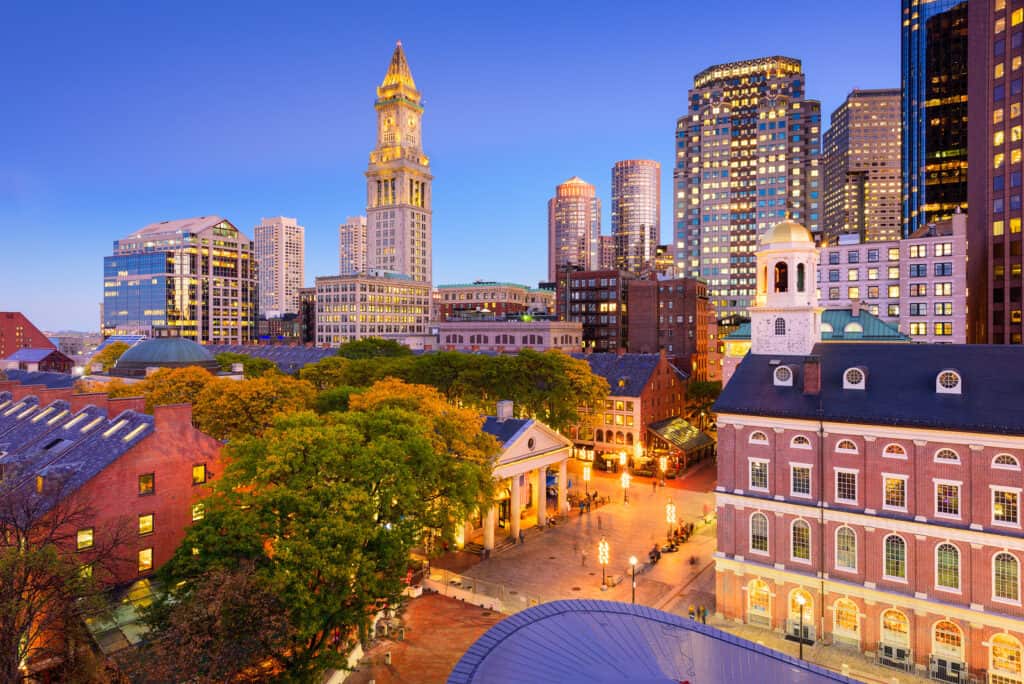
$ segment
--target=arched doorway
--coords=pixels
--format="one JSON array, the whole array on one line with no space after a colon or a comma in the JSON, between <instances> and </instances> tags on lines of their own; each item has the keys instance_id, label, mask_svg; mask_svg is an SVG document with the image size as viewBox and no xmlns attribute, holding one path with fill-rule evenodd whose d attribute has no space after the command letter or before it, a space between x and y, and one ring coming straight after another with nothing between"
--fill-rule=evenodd
<instances>
[{"instance_id":1,"label":"arched doorway","mask_svg":"<svg viewBox=\"0 0 1024 684\"><path fill-rule=\"evenodd\" d=\"M768 584L761 579L754 579L747 586L747 623L767 628L771 628L771 596Z\"/></svg>"},{"instance_id":2,"label":"arched doorway","mask_svg":"<svg viewBox=\"0 0 1024 684\"><path fill-rule=\"evenodd\" d=\"M913 663L910 647L910 625L909 620L905 614L898 610L889 609L882 612L880 617L881 623L881 638L879 646L878 657L883 664L900 668L912 667Z\"/></svg>"},{"instance_id":3,"label":"arched doorway","mask_svg":"<svg viewBox=\"0 0 1024 684\"><path fill-rule=\"evenodd\" d=\"M802 638L805 642L809 641L813 642L815 638L814 619L814 605L812 595L801 587L790 591L788 603L789 609L786 626L786 635L795 639Z\"/></svg>"},{"instance_id":4,"label":"arched doorway","mask_svg":"<svg viewBox=\"0 0 1024 684\"><path fill-rule=\"evenodd\" d=\"M945 681L959 681L961 674L967 675L967 667L964 656L964 641L963 632L958 625L948 620L940 620L933 625L932 632L932 650L929 660L929 670L932 677Z\"/></svg>"},{"instance_id":5,"label":"arched doorway","mask_svg":"<svg viewBox=\"0 0 1024 684\"><path fill-rule=\"evenodd\" d=\"M848 646L859 649L860 645L859 616L859 611L855 602L846 598L839 598L833 606L833 637L837 645Z\"/></svg>"},{"instance_id":6,"label":"arched doorway","mask_svg":"<svg viewBox=\"0 0 1024 684\"><path fill-rule=\"evenodd\" d=\"M1022 654L1021 642L1011 635L1003 633L994 635L990 641L990 653L989 682L993 684L1018 684L1023 681L1021 668Z\"/></svg>"}]
</instances>

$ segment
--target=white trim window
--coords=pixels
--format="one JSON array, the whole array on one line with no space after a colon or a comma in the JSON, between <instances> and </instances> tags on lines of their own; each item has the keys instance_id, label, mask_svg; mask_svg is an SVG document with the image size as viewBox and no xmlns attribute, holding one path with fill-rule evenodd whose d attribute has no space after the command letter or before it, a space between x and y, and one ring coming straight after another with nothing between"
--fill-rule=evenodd
<instances>
[{"instance_id":1,"label":"white trim window","mask_svg":"<svg viewBox=\"0 0 1024 684\"><path fill-rule=\"evenodd\" d=\"M857 568L857 540L855 531L848 526L844 525L837 528L835 532L835 569L856 572Z\"/></svg>"},{"instance_id":2,"label":"white trim window","mask_svg":"<svg viewBox=\"0 0 1024 684\"><path fill-rule=\"evenodd\" d=\"M857 605L851 600L847 598L839 598L834 604L834 630L848 636L857 636L859 632L859 611Z\"/></svg>"},{"instance_id":3,"label":"white trim window","mask_svg":"<svg viewBox=\"0 0 1024 684\"><path fill-rule=\"evenodd\" d=\"M935 553L935 588L960 593L960 551L953 543L943 542L936 546Z\"/></svg>"},{"instance_id":4,"label":"white trim window","mask_svg":"<svg viewBox=\"0 0 1024 684\"><path fill-rule=\"evenodd\" d=\"M908 458L906 448L897 443L891 443L886 445L881 455L885 458L891 458L905 460Z\"/></svg>"},{"instance_id":5,"label":"white trim window","mask_svg":"<svg viewBox=\"0 0 1024 684\"><path fill-rule=\"evenodd\" d=\"M811 480L812 464L791 463L791 497L811 498Z\"/></svg>"},{"instance_id":6,"label":"white trim window","mask_svg":"<svg viewBox=\"0 0 1024 684\"><path fill-rule=\"evenodd\" d=\"M990 485L992 493L991 514L993 525L1020 528L1020 504L1021 488Z\"/></svg>"},{"instance_id":7,"label":"white trim window","mask_svg":"<svg viewBox=\"0 0 1024 684\"><path fill-rule=\"evenodd\" d=\"M749 486L751 490L765 492L769 491L769 463L767 459L749 458Z\"/></svg>"},{"instance_id":8,"label":"white trim window","mask_svg":"<svg viewBox=\"0 0 1024 684\"><path fill-rule=\"evenodd\" d=\"M1011 454L1001 453L995 456L990 466L995 469L1017 471L1021 470L1019 460Z\"/></svg>"},{"instance_id":9,"label":"white trim window","mask_svg":"<svg viewBox=\"0 0 1024 684\"><path fill-rule=\"evenodd\" d=\"M994 601L1010 603L1020 606L1020 565L1016 556L1006 551L1001 551L994 554L992 562L992 588Z\"/></svg>"},{"instance_id":10,"label":"white trim window","mask_svg":"<svg viewBox=\"0 0 1024 684\"><path fill-rule=\"evenodd\" d=\"M907 576L907 545L903 537L897 534L891 534L885 537L883 544L884 552L883 575L886 579L906 582Z\"/></svg>"},{"instance_id":11,"label":"white trim window","mask_svg":"<svg viewBox=\"0 0 1024 684\"><path fill-rule=\"evenodd\" d=\"M796 449L810 450L812 447L811 441L807 436L798 434L791 438L790 447Z\"/></svg>"},{"instance_id":12,"label":"white trim window","mask_svg":"<svg viewBox=\"0 0 1024 684\"><path fill-rule=\"evenodd\" d=\"M754 431L749 435L748 440L748 444L763 445L768 445L769 443L768 437L766 433L762 431Z\"/></svg>"},{"instance_id":13,"label":"white trim window","mask_svg":"<svg viewBox=\"0 0 1024 684\"><path fill-rule=\"evenodd\" d=\"M954 623L948 620L941 620L935 623L932 632L932 652L937 655L954 660L963 660L963 637L962 630Z\"/></svg>"},{"instance_id":14,"label":"white trim window","mask_svg":"<svg viewBox=\"0 0 1024 684\"><path fill-rule=\"evenodd\" d=\"M903 474L882 473L883 495L882 509L903 512L907 512L907 486L908 476Z\"/></svg>"},{"instance_id":15,"label":"white trim window","mask_svg":"<svg viewBox=\"0 0 1024 684\"><path fill-rule=\"evenodd\" d=\"M836 453L856 454L859 452L855 442L849 439L842 439L837 442L835 449Z\"/></svg>"},{"instance_id":16,"label":"white trim window","mask_svg":"<svg viewBox=\"0 0 1024 684\"><path fill-rule=\"evenodd\" d=\"M961 515L961 492L962 482L958 481L943 480L933 479L935 490L935 513L936 517L956 519L960 519Z\"/></svg>"},{"instance_id":17,"label":"white trim window","mask_svg":"<svg viewBox=\"0 0 1024 684\"><path fill-rule=\"evenodd\" d=\"M1008 633L1000 633L992 636L989 642L989 684L1018 684L1021 680L1022 647L1020 641Z\"/></svg>"},{"instance_id":18,"label":"white trim window","mask_svg":"<svg viewBox=\"0 0 1024 684\"><path fill-rule=\"evenodd\" d=\"M956 464L960 464L960 458L958 454L955 450L948 448L941 448L935 452L933 461L937 463Z\"/></svg>"},{"instance_id":19,"label":"white trim window","mask_svg":"<svg viewBox=\"0 0 1024 684\"><path fill-rule=\"evenodd\" d=\"M835 500L842 503L857 504L858 485L857 487L858 469L840 468L835 468Z\"/></svg>"},{"instance_id":20,"label":"white trim window","mask_svg":"<svg viewBox=\"0 0 1024 684\"><path fill-rule=\"evenodd\" d=\"M791 525L791 560L803 563L811 563L811 541L809 524L804 519L795 519Z\"/></svg>"},{"instance_id":21,"label":"white trim window","mask_svg":"<svg viewBox=\"0 0 1024 684\"><path fill-rule=\"evenodd\" d=\"M760 512L754 512L750 518L750 533L749 546L751 553L764 554L769 554L769 525L767 516Z\"/></svg>"}]
</instances>

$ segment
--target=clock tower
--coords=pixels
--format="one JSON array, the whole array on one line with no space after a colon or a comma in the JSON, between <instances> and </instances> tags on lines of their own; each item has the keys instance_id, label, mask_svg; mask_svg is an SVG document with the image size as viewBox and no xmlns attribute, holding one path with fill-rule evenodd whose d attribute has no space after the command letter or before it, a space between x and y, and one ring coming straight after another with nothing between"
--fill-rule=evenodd
<instances>
[{"instance_id":1,"label":"clock tower","mask_svg":"<svg viewBox=\"0 0 1024 684\"><path fill-rule=\"evenodd\" d=\"M818 251L809 230L794 221L784 220L771 228L762 235L757 254L757 287L754 305L749 309L751 320L751 353L806 356L820 340L821 310L817 298L817 269Z\"/></svg>"},{"instance_id":2,"label":"clock tower","mask_svg":"<svg viewBox=\"0 0 1024 684\"><path fill-rule=\"evenodd\" d=\"M367 177L367 265L371 268L399 272L421 282L432 282L431 175L429 169L429 159L423 152L421 142L422 97L414 82L401 42L398 40L383 82L377 89L377 145L370 155Z\"/></svg>"}]
</instances>

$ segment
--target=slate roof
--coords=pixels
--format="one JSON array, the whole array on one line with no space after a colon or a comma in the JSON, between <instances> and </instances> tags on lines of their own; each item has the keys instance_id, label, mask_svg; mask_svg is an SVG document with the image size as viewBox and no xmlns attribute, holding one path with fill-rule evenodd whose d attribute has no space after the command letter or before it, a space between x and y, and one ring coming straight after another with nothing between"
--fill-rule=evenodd
<instances>
[{"instance_id":1,"label":"slate roof","mask_svg":"<svg viewBox=\"0 0 1024 684\"><path fill-rule=\"evenodd\" d=\"M279 345L206 345L206 349L213 355L225 352L237 353L273 361L283 373L293 374L305 366L318 362L324 358L337 355L337 350L332 348L320 348L294 347Z\"/></svg>"},{"instance_id":2,"label":"slate roof","mask_svg":"<svg viewBox=\"0 0 1024 684\"><path fill-rule=\"evenodd\" d=\"M821 418L828 421L923 428L981 433L1024 435L1024 347L1013 345L898 344L841 342L816 344L812 352L821 362L821 396L807 396L802 393L804 356L746 355L711 410L720 413L811 419L817 419L820 400ZM939 394L935 390L938 373L951 368L961 375L962 394ZM843 373L854 366L866 369L866 390L843 389ZM794 366L794 387L774 386L774 361Z\"/></svg>"},{"instance_id":3,"label":"slate roof","mask_svg":"<svg viewBox=\"0 0 1024 684\"><path fill-rule=\"evenodd\" d=\"M492 627L471 646L455 666L448 679L449 684L560 682L564 684L592 684L596 682L637 682L669 684L673 682L784 682L788 684L855 683L853 679L684 617L640 605L607 601L572 599L541 604L513 614Z\"/></svg>"},{"instance_id":4,"label":"slate roof","mask_svg":"<svg viewBox=\"0 0 1024 684\"><path fill-rule=\"evenodd\" d=\"M77 378L72 375L63 373L38 371L25 371L17 369L3 370L9 380L13 380L18 382L23 385L44 385L49 388L53 389L60 388L69 388L73 386Z\"/></svg>"},{"instance_id":5,"label":"slate roof","mask_svg":"<svg viewBox=\"0 0 1024 684\"><path fill-rule=\"evenodd\" d=\"M911 341L910 337L900 332L897 327L882 320L868 311L861 309L855 318L851 309L824 309L821 316L822 328L821 337L823 341L861 340L872 341ZM723 339L728 340L751 340L750 323L744 322ZM859 323L863 332L846 332L845 327L851 323Z\"/></svg>"},{"instance_id":6,"label":"slate roof","mask_svg":"<svg viewBox=\"0 0 1024 684\"><path fill-rule=\"evenodd\" d=\"M620 396L639 397L658 364L660 359L660 354L649 354L627 353L621 355L614 353L593 353L589 354L573 353L574 358L586 360L589 364L592 372L606 379L610 389L610 396Z\"/></svg>"},{"instance_id":7,"label":"slate roof","mask_svg":"<svg viewBox=\"0 0 1024 684\"><path fill-rule=\"evenodd\" d=\"M495 416L487 416L481 430L495 437L498 442L503 445L514 439L523 430L532 422L532 419L518 419L512 418L499 421Z\"/></svg>"}]
</instances>

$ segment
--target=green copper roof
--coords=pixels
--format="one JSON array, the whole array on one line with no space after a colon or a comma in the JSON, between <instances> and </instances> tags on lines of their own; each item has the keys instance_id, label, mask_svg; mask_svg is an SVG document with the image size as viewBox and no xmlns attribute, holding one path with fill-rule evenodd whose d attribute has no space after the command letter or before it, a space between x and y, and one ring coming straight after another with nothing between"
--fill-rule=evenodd
<instances>
[{"instance_id":1,"label":"green copper roof","mask_svg":"<svg viewBox=\"0 0 1024 684\"><path fill-rule=\"evenodd\" d=\"M861 309L856 317L850 309L825 309L822 313L821 320L822 324L821 337L822 342L835 341L855 341L859 340L877 342L891 341L896 342L911 341L910 337L900 332L897 327L880 319L865 309ZM743 323L734 331L725 337L725 341L742 341L751 339L750 323ZM858 324L861 330L855 329Z\"/></svg>"},{"instance_id":2,"label":"green copper roof","mask_svg":"<svg viewBox=\"0 0 1024 684\"><path fill-rule=\"evenodd\" d=\"M145 340L126 351L118 360L118 365L128 363L157 366L167 363L197 363L213 361L213 356L209 351L194 341L181 337L157 337Z\"/></svg>"},{"instance_id":3,"label":"green copper roof","mask_svg":"<svg viewBox=\"0 0 1024 684\"><path fill-rule=\"evenodd\" d=\"M465 288L482 288L505 287L513 287L527 290L531 290L528 286L516 283L502 282L476 282L478 283L456 284L439 284L434 287L437 289Z\"/></svg>"}]
</instances>

